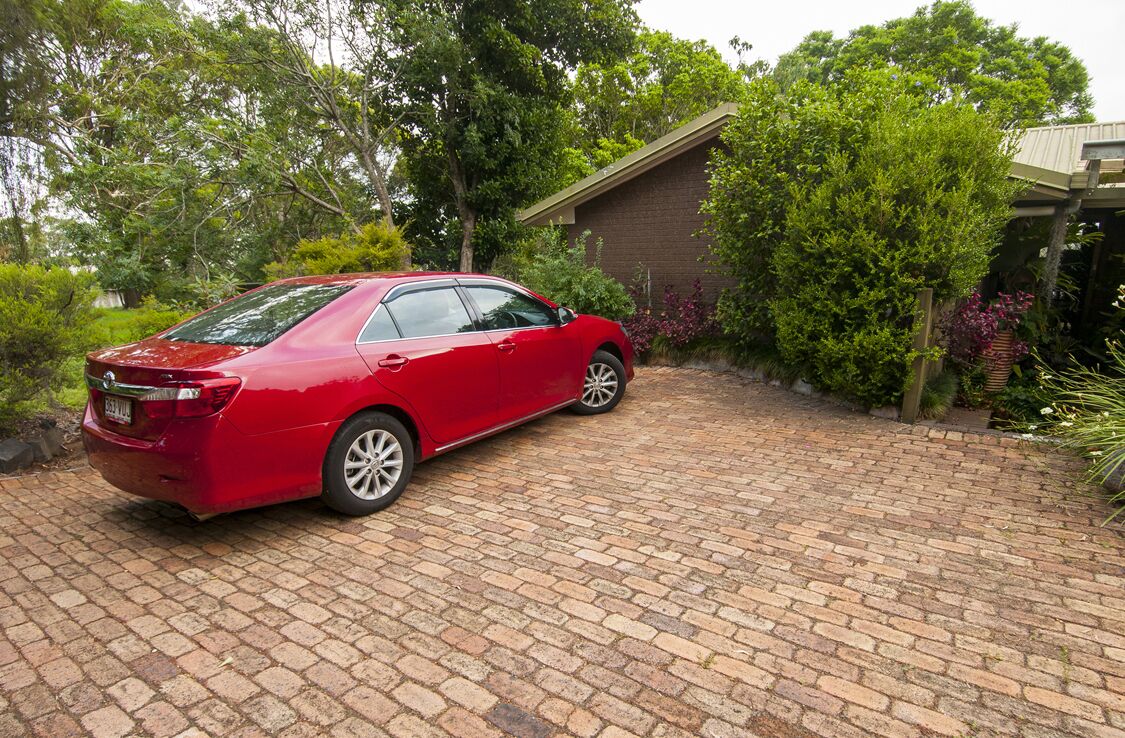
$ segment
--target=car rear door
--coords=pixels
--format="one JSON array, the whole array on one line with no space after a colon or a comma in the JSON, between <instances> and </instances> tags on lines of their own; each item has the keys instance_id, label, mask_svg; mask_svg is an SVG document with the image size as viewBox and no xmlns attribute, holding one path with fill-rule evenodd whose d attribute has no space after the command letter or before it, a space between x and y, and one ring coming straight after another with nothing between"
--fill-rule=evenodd
<instances>
[{"instance_id":1,"label":"car rear door","mask_svg":"<svg viewBox=\"0 0 1125 738\"><path fill-rule=\"evenodd\" d=\"M581 387L584 367L581 356L581 344L576 332L559 323L557 314L552 308L534 297L506 284L491 280L458 279L460 284L479 312L487 335L495 347L499 362L500 387L499 412L502 421L519 419L575 399Z\"/></svg>"},{"instance_id":2,"label":"car rear door","mask_svg":"<svg viewBox=\"0 0 1125 738\"><path fill-rule=\"evenodd\" d=\"M415 413L432 439L439 445L451 443L488 429L497 424L499 372L496 349L486 335L478 330L452 279L400 285L390 291L369 319L357 342L357 349L380 384L403 399Z\"/></svg>"}]
</instances>

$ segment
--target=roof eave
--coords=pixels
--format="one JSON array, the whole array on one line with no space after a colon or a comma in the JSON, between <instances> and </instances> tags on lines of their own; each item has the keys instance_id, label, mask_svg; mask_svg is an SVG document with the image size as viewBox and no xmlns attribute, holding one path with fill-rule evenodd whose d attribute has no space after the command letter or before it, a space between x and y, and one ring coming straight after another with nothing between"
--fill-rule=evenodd
<instances>
[{"instance_id":1,"label":"roof eave","mask_svg":"<svg viewBox=\"0 0 1125 738\"><path fill-rule=\"evenodd\" d=\"M1071 188L1071 174L1039 167L1019 162L1012 162L1009 174L1012 178L1025 180L1038 186L1065 192L1069 192Z\"/></svg>"}]
</instances>

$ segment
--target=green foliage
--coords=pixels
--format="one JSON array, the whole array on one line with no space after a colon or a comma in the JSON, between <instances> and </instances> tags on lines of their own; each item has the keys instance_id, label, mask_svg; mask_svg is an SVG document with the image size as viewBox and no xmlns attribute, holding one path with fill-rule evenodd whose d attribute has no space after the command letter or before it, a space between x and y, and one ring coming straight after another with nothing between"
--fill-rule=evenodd
<instances>
[{"instance_id":1,"label":"green foliage","mask_svg":"<svg viewBox=\"0 0 1125 738\"><path fill-rule=\"evenodd\" d=\"M741 99L745 82L741 74L729 66L716 49L706 42L680 39L667 32L645 29L638 35L635 51L627 57L609 64L588 63L579 67L575 80L575 96L585 143L596 148L601 141L627 143L631 140L642 142L652 141L720 104Z\"/></svg>"},{"instance_id":2,"label":"green foliage","mask_svg":"<svg viewBox=\"0 0 1125 738\"><path fill-rule=\"evenodd\" d=\"M962 367L958 377L957 403L968 408L983 408L989 405L990 399L985 390L985 385L987 381L987 371L983 364Z\"/></svg>"},{"instance_id":3,"label":"green foliage","mask_svg":"<svg viewBox=\"0 0 1125 738\"><path fill-rule=\"evenodd\" d=\"M710 195L701 208L710 217L707 230L714 252L730 276L737 280L737 287L722 294L717 307L719 319L729 333L751 342L772 343L774 327L768 301L775 295L776 280L770 269L773 253L785 237L785 216L791 200L790 187L797 181L817 177L830 154L846 148L862 123L862 111L853 112L843 109L830 89L806 83L795 85L784 94L773 80L765 78L751 82L737 118L727 125L722 136L727 148L717 148L712 155Z\"/></svg>"},{"instance_id":4,"label":"green foliage","mask_svg":"<svg viewBox=\"0 0 1125 738\"><path fill-rule=\"evenodd\" d=\"M0 432L10 431L15 423L31 411L34 402L44 397L50 398L63 382L63 365L68 357L91 346L88 329L92 317L91 305L97 293L93 278L86 273L72 274L68 269L8 264L0 264L0 367Z\"/></svg>"},{"instance_id":5,"label":"green foliage","mask_svg":"<svg viewBox=\"0 0 1125 738\"><path fill-rule=\"evenodd\" d=\"M561 106L569 101L569 73L582 62L611 60L625 51L632 40L636 20L630 0L521 0L517 2L435 3L418 0L399 0L385 5L390 51L387 57L389 91L403 120L403 168L410 182L410 236L424 251L446 260L452 250L464 271L489 262L506 244L495 240L481 244L479 259L475 237L479 225L494 222L485 235L495 237L510 230L516 207L532 202L558 188L557 170L564 160L566 119Z\"/></svg>"},{"instance_id":6,"label":"green foliage","mask_svg":"<svg viewBox=\"0 0 1125 738\"><path fill-rule=\"evenodd\" d=\"M906 92L908 81L875 72L852 75L832 89L799 82L782 94L771 80L753 85L753 101L723 134L730 151L715 154L712 193L704 208L711 216L715 251L739 284L719 301L719 318L728 332L749 342L772 333L785 360L810 367L810 379L822 388L873 405L895 404L904 391L913 352L915 294L921 287L932 287L937 302L965 295L987 271L989 255L1007 219L1016 189L1007 179L1012 147L995 121L967 106L951 103L930 106Z\"/></svg>"},{"instance_id":7,"label":"green foliage","mask_svg":"<svg viewBox=\"0 0 1125 738\"><path fill-rule=\"evenodd\" d=\"M1063 440L1065 446L1075 449L1090 460L1089 478L1100 483L1116 472L1125 462L1125 345L1119 340L1107 342L1107 361L1102 367L1086 367L1075 363L1057 374L1046 369L1039 374L1040 385L1056 402L1041 407L1039 428ZM1125 500L1125 492L1115 496L1114 501Z\"/></svg>"},{"instance_id":8,"label":"green foliage","mask_svg":"<svg viewBox=\"0 0 1125 738\"><path fill-rule=\"evenodd\" d=\"M635 313L635 306L624 285L604 273L599 267L601 242L596 245L594 264L586 264L588 233L584 233L571 248L561 241L545 244L543 249L533 255L518 271L522 284L533 291L580 313L597 315L613 320L621 320Z\"/></svg>"},{"instance_id":9,"label":"green foliage","mask_svg":"<svg viewBox=\"0 0 1125 738\"><path fill-rule=\"evenodd\" d=\"M921 77L926 94L939 103L962 95L981 111L991 112L1009 125L1059 124L1091 121L1092 99L1088 91L1088 75L1084 64L1065 46L1041 37L1030 39L1018 36L1016 26L1000 26L976 14L970 2L940 0L917 10L912 16L891 20L880 26L867 25L854 30L845 38L836 38L828 31L810 33L796 48L780 57L773 75L785 87L800 81L824 83L842 80L850 70L895 65L903 72Z\"/></svg>"},{"instance_id":10,"label":"green foliage","mask_svg":"<svg viewBox=\"0 0 1125 738\"><path fill-rule=\"evenodd\" d=\"M1004 427L1025 427L1029 425L1038 425L1042 420L1041 409L1054 404L1056 397L1043 385L1038 376L1040 372L1038 365L1033 365L1026 369L1017 364L1013 369L1015 373L1008 381L1004 388L992 398L994 417Z\"/></svg>"},{"instance_id":11,"label":"green foliage","mask_svg":"<svg viewBox=\"0 0 1125 738\"><path fill-rule=\"evenodd\" d=\"M195 312L161 304L148 297L137 309L101 309L98 313L91 331L90 342L98 346L116 346L135 342L154 335L192 316Z\"/></svg>"},{"instance_id":12,"label":"green foliage","mask_svg":"<svg viewBox=\"0 0 1125 738\"><path fill-rule=\"evenodd\" d=\"M276 33L238 17L212 21L192 13L187 6L155 0L27 0L27 21L22 27L35 51L15 61L34 83L0 126L0 133L41 152L25 170L25 186L44 189L42 197L82 216L70 231L70 254L97 267L102 286L126 291L132 304L138 295L153 292L177 298L214 273L235 274L242 280L258 280L262 264L276 259L300 237L314 238L372 218L375 198L357 175L340 132L323 125L316 111L296 103L282 67L288 52Z\"/></svg>"},{"instance_id":13,"label":"green foliage","mask_svg":"<svg viewBox=\"0 0 1125 738\"><path fill-rule=\"evenodd\" d=\"M953 405L957 395L959 379L956 373L946 370L928 379L925 384L920 399L920 416L929 419L942 419Z\"/></svg>"},{"instance_id":14,"label":"green foliage","mask_svg":"<svg viewBox=\"0 0 1125 738\"><path fill-rule=\"evenodd\" d=\"M401 231L381 223L369 223L357 233L347 233L334 237L326 237L313 241L301 241L290 258L284 262L276 262L266 265L264 269L270 279L309 275L390 271L399 269L405 254L409 254L409 247Z\"/></svg>"}]
</instances>

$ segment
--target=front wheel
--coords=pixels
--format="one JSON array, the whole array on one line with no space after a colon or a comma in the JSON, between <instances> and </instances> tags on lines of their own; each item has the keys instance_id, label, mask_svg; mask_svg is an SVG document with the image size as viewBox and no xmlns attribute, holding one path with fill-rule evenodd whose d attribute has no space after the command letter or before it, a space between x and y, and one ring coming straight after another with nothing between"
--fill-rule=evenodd
<instances>
[{"instance_id":1,"label":"front wheel","mask_svg":"<svg viewBox=\"0 0 1125 738\"><path fill-rule=\"evenodd\" d=\"M323 472L324 482L323 499L328 506L341 513L354 516L366 515L388 507L400 496L410 479L414 463L414 450L411 436L402 423L392 416L378 412L367 412L349 419L338 431L326 455Z\"/></svg>"},{"instance_id":2,"label":"front wheel","mask_svg":"<svg viewBox=\"0 0 1125 738\"><path fill-rule=\"evenodd\" d=\"M608 352L600 350L595 352L588 365L585 374L581 399L571 407L572 411L581 415L590 415L608 412L619 403L625 391L626 379L624 366L618 358Z\"/></svg>"}]
</instances>

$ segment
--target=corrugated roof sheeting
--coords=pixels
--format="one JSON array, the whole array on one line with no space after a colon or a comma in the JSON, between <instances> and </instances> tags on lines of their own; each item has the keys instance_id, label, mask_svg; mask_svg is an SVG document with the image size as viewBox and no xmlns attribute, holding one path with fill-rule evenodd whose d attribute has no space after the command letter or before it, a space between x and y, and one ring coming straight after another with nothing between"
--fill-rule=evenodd
<instances>
[{"instance_id":1,"label":"corrugated roof sheeting","mask_svg":"<svg viewBox=\"0 0 1125 738\"><path fill-rule=\"evenodd\" d=\"M1044 169L1069 174L1084 167L1079 158L1082 145L1086 141L1102 140L1125 139L1125 121L1030 128L1025 131L1013 161Z\"/></svg>"}]
</instances>

